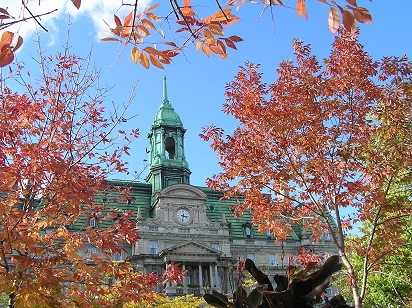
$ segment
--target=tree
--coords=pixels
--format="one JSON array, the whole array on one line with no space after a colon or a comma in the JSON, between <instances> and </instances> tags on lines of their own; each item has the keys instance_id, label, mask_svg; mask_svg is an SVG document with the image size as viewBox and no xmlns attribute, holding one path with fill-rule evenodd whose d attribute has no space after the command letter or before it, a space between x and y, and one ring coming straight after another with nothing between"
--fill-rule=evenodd
<instances>
[{"instance_id":1,"label":"tree","mask_svg":"<svg viewBox=\"0 0 412 308\"><path fill-rule=\"evenodd\" d=\"M308 46L299 41L293 41L295 61L283 61L277 71L279 78L269 86L262 82L262 74L258 72L259 65L247 63L240 70L235 79L226 86L224 112L235 117L240 123L233 133L225 136L222 129L212 126L204 128L201 138L211 141L211 146L218 156L223 170L206 181L209 187L224 191L226 199L242 195L246 201L232 206L235 214L240 215L245 211L251 211L254 224L263 229L268 229L280 240L290 233L292 224L298 224L312 232L312 237L315 242L324 230L328 232L337 249L346 268L356 307L360 307L364 298L371 262L383 257L388 258L406 241L400 235L405 225L403 218L411 214L411 200L406 196L393 196L390 192L393 187L402 187L411 182L411 148L412 142L411 125L411 64L406 57L387 57L375 62L363 49L356 36L342 30L335 40L329 57L320 64ZM363 258L362 275L356 273L348 255L353 247L349 246L346 234L358 221L370 224L370 231L365 236L365 245L357 246L357 253Z\"/></svg>"},{"instance_id":2,"label":"tree","mask_svg":"<svg viewBox=\"0 0 412 308\"><path fill-rule=\"evenodd\" d=\"M397 235L403 238L404 244L396 248L389 257L385 256L386 251L369 262L370 274L366 286L367 290L365 294L364 305L368 307L389 307L408 306L412 293L412 283L410 279L412 276L412 256L411 251L412 235L411 231L412 221L411 217L403 217L403 223L404 227L401 234ZM358 253L358 247L367 246L368 237L360 235L370 235L371 227L370 223L366 223L360 228L361 234L354 235L349 238L350 244L353 248L349 257L359 278L362 278L363 258ZM343 276L337 283L341 292L347 299L351 299L350 291L346 283L348 276ZM406 196L410 194L410 185L402 188L398 187L392 190L392 196L398 196L402 194Z\"/></svg>"},{"instance_id":3,"label":"tree","mask_svg":"<svg viewBox=\"0 0 412 308\"><path fill-rule=\"evenodd\" d=\"M111 261L113 254L123 251L119 246L123 242L133 243L138 240L136 221L132 218L133 212L118 212L114 209L107 209L95 203L95 194L109 190L106 178L113 172L122 172L126 170L122 157L127 151L129 142L138 135L138 130L133 130L128 134L121 130L117 131L119 138L113 135L117 126L126 120L126 111L131 99L123 104L116 103L112 111L105 109L103 102L108 89L99 87L99 72L89 65L90 55L83 59L72 54L67 46L64 52L53 57L40 53L41 78L36 81L30 81L30 74L20 64L17 68L14 77L3 75L1 79L0 144L0 293L6 293L10 300L10 307L16 307L112 306L130 300L140 301L154 296L153 287L166 281L180 279L184 273L171 266L162 277L132 271L129 262L117 263ZM97 217L101 222L108 221L110 228L94 228L80 223L83 218ZM115 190L118 198L127 202L128 189ZM87 253L84 249L86 244L95 248L97 253ZM25 93L12 92L12 86L24 87ZM106 283L109 277L118 281L113 286Z\"/></svg>"},{"instance_id":4,"label":"tree","mask_svg":"<svg viewBox=\"0 0 412 308\"><path fill-rule=\"evenodd\" d=\"M237 49L236 44L243 40L237 35L225 36L224 31L240 20L240 16L234 14L232 8L238 10L247 2L256 3L255 1L231 0L222 5L218 0L212 15L209 9L190 0L176 1L170 1L170 12L163 18L154 13L159 4L156 4L139 13L138 0L134 0L130 3L122 3L121 7L134 7L123 19L114 14L114 26L109 26L113 37L103 38L104 41L115 41L124 46L131 45L131 57L134 64L139 63L148 69L151 64L159 68L171 63L171 58L179 54L191 45L195 45L197 51L201 51L206 55L218 55L222 58L227 57L228 48ZM368 24L372 23L372 17L367 9L358 6L356 0L345 0L346 5L340 4L334 1L321 0L325 5L329 6L328 17L329 28L332 33L336 32L342 20L343 26L348 30L354 32L356 28L356 22ZM5 31L0 42L0 67L5 66L13 61L15 51L21 46L23 39L16 33ZM34 1L27 2L23 1L21 7L20 18L15 18L4 8L0 8L0 19L4 22L0 23L0 30L5 29L9 26L32 18L43 28L40 21L42 15L50 14L55 11L48 11L43 14L34 16L28 6L34 5ZM271 1L260 0L263 11L272 10L275 6L283 7L289 7L279 0ZM305 0L296 0L296 10L299 17L309 19ZM173 39L166 39L162 24L166 24L171 33L171 37L178 33L187 37L181 45ZM159 33L159 40L155 45L144 40L153 33ZM71 0L77 9L81 8L81 0ZM155 46L166 46L159 49ZM160 22L159 26L154 25Z\"/></svg>"}]
</instances>

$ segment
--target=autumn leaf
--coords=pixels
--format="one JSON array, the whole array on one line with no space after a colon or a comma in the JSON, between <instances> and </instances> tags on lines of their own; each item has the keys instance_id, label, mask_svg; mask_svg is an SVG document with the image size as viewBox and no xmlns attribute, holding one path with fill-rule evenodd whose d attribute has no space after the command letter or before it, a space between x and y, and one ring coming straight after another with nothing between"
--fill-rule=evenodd
<instances>
[{"instance_id":1,"label":"autumn leaf","mask_svg":"<svg viewBox=\"0 0 412 308\"><path fill-rule=\"evenodd\" d=\"M152 22L150 20L146 19L142 19L141 21L143 26L148 29L156 30L156 28Z\"/></svg>"},{"instance_id":2,"label":"autumn leaf","mask_svg":"<svg viewBox=\"0 0 412 308\"><path fill-rule=\"evenodd\" d=\"M150 33L147 28L146 28L142 25L137 25L136 28L136 30L140 35L145 36L150 36Z\"/></svg>"},{"instance_id":3,"label":"autumn leaf","mask_svg":"<svg viewBox=\"0 0 412 308\"><path fill-rule=\"evenodd\" d=\"M346 0L346 2L353 6L357 7L357 4L356 0Z\"/></svg>"},{"instance_id":4,"label":"autumn leaf","mask_svg":"<svg viewBox=\"0 0 412 308\"><path fill-rule=\"evenodd\" d=\"M72 2L77 9L80 9L81 4L81 0L72 0Z\"/></svg>"},{"instance_id":5,"label":"autumn leaf","mask_svg":"<svg viewBox=\"0 0 412 308\"><path fill-rule=\"evenodd\" d=\"M354 16L357 21L366 24L372 24L372 17L368 10L364 8L359 7L353 9Z\"/></svg>"},{"instance_id":6,"label":"autumn leaf","mask_svg":"<svg viewBox=\"0 0 412 308\"><path fill-rule=\"evenodd\" d=\"M305 0L298 0L297 3L296 7L297 11L299 17L302 18L302 16L305 16L306 19L308 19L308 17L307 13Z\"/></svg>"},{"instance_id":7,"label":"autumn leaf","mask_svg":"<svg viewBox=\"0 0 412 308\"><path fill-rule=\"evenodd\" d=\"M139 56L139 63L144 67L147 69L150 67L150 63L145 53L143 52L141 52Z\"/></svg>"},{"instance_id":8,"label":"autumn leaf","mask_svg":"<svg viewBox=\"0 0 412 308\"><path fill-rule=\"evenodd\" d=\"M211 33L215 34L216 35L223 36L224 34L222 28L223 27L219 24L210 24L208 27Z\"/></svg>"},{"instance_id":9,"label":"autumn leaf","mask_svg":"<svg viewBox=\"0 0 412 308\"><path fill-rule=\"evenodd\" d=\"M328 24L330 32L334 33L339 29L340 23L340 17L338 11L334 8L332 6L329 10Z\"/></svg>"},{"instance_id":10,"label":"autumn leaf","mask_svg":"<svg viewBox=\"0 0 412 308\"><path fill-rule=\"evenodd\" d=\"M114 20L117 27L122 27L122 24L120 18L116 15L114 15Z\"/></svg>"},{"instance_id":11,"label":"autumn leaf","mask_svg":"<svg viewBox=\"0 0 412 308\"><path fill-rule=\"evenodd\" d=\"M151 21L158 22L160 21L160 19L156 14L148 12L146 15Z\"/></svg>"},{"instance_id":12,"label":"autumn leaf","mask_svg":"<svg viewBox=\"0 0 412 308\"><path fill-rule=\"evenodd\" d=\"M131 57L134 64L138 64L137 63L139 59L138 55L139 56L138 48L134 47L133 47L131 51Z\"/></svg>"},{"instance_id":13,"label":"autumn leaf","mask_svg":"<svg viewBox=\"0 0 412 308\"><path fill-rule=\"evenodd\" d=\"M352 32L356 31L356 22L354 16L349 11L345 10L343 10L343 24L346 30Z\"/></svg>"},{"instance_id":14,"label":"autumn leaf","mask_svg":"<svg viewBox=\"0 0 412 308\"><path fill-rule=\"evenodd\" d=\"M150 62L155 66L161 69L164 69L163 65L160 62L156 57L156 56L150 53L149 56Z\"/></svg>"}]
</instances>

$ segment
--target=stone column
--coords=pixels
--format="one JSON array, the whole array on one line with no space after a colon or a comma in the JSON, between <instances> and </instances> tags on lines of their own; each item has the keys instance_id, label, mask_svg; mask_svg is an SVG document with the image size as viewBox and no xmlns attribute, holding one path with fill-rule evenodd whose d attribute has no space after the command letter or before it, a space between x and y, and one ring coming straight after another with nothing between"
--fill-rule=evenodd
<instances>
[{"instance_id":1,"label":"stone column","mask_svg":"<svg viewBox=\"0 0 412 308\"><path fill-rule=\"evenodd\" d=\"M214 285L213 278L213 270L212 265L210 262L209 267L210 282L210 286L212 289Z\"/></svg>"},{"instance_id":2,"label":"stone column","mask_svg":"<svg viewBox=\"0 0 412 308\"><path fill-rule=\"evenodd\" d=\"M215 283L216 287L220 287L218 285L219 281L218 276L218 266L216 262L215 267Z\"/></svg>"},{"instance_id":3,"label":"stone column","mask_svg":"<svg viewBox=\"0 0 412 308\"><path fill-rule=\"evenodd\" d=\"M200 288L203 288L203 284L202 271L202 266L203 265L199 264L199 284Z\"/></svg>"},{"instance_id":4,"label":"stone column","mask_svg":"<svg viewBox=\"0 0 412 308\"><path fill-rule=\"evenodd\" d=\"M186 287L186 278L184 278L183 281L182 285L183 283L183 287ZM184 272L185 268L185 263L183 263L182 265L182 269Z\"/></svg>"}]
</instances>

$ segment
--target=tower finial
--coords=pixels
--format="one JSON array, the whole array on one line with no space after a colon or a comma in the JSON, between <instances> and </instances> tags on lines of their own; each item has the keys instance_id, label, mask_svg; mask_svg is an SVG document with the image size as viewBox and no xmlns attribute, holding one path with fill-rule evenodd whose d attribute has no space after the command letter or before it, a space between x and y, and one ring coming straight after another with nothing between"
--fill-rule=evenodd
<instances>
[{"instance_id":1,"label":"tower finial","mask_svg":"<svg viewBox=\"0 0 412 308\"><path fill-rule=\"evenodd\" d=\"M167 76L163 76L163 102L168 102L167 92L166 77Z\"/></svg>"}]
</instances>

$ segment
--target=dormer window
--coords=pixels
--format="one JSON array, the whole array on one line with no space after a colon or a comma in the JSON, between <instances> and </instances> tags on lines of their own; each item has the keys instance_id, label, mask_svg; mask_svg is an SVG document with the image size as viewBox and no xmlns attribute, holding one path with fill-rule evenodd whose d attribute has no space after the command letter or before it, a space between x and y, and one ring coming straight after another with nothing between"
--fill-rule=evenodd
<instances>
[{"instance_id":1,"label":"dormer window","mask_svg":"<svg viewBox=\"0 0 412 308\"><path fill-rule=\"evenodd\" d=\"M167 137L166 140L165 144L166 156L167 159L175 159L175 140L171 137Z\"/></svg>"},{"instance_id":2,"label":"dormer window","mask_svg":"<svg viewBox=\"0 0 412 308\"><path fill-rule=\"evenodd\" d=\"M96 226L96 218L90 218L89 221L89 226L93 228L97 227Z\"/></svg>"},{"instance_id":3,"label":"dormer window","mask_svg":"<svg viewBox=\"0 0 412 308\"><path fill-rule=\"evenodd\" d=\"M251 223L247 222L244 225L243 223L244 232L247 238L250 238L251 236L251 227L252 227Z\"/></svg>"}]
</instances>

